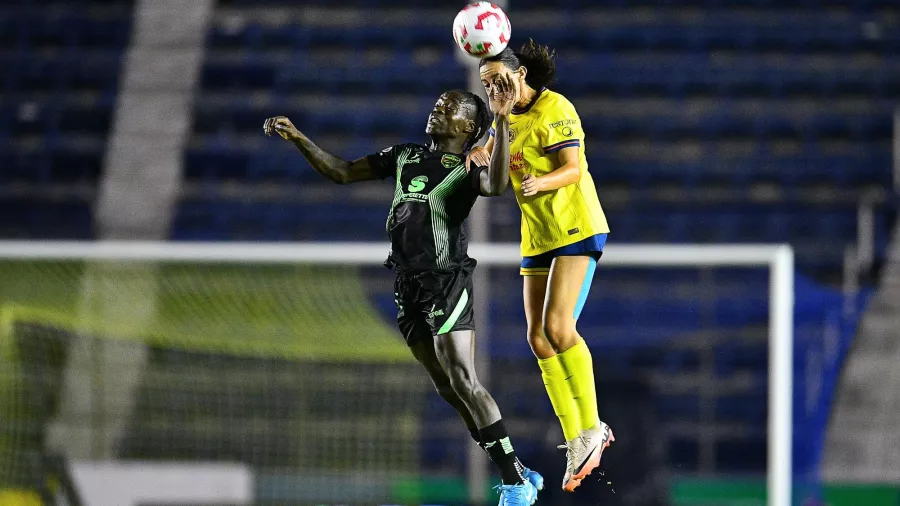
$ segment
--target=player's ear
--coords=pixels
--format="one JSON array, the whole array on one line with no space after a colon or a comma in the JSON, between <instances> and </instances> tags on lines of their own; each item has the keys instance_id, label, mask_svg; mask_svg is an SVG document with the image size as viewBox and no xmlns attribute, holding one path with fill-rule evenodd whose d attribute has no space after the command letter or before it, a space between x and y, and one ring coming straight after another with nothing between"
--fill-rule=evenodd
<instances>
[{"instance_id":1,"label":"player's ear","mask_svg":"<svg viewBox=\"0 0 900 506\"><path fill-rule=\"evenodd\" d=\"M528 69L524 66L520 66L515 72L521 79L525 79L527 75Z\"/></svg>"},{"instance_id":2,"label":"player's ear","mask_svg":"<svg viewBox=\"0 0 900 506\"><path fill-rule=\"evenodd\" d=\"M475 121L471 120L466 120L464 124L464 132L468 134L472 134L476 129Z\"/></svg>"}]
</instances>

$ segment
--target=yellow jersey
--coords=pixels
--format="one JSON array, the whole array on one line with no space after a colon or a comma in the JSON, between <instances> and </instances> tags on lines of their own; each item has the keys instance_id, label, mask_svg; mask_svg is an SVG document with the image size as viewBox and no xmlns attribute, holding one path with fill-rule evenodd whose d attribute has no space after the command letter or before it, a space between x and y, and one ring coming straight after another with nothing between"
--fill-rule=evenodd
<instances>
[{"instance_id":1,"label":"yellow jersey","mask_svg":"<svg viewBox=\"0 0 900 506\"><path fill-rule=\"evenodd\" d=\"M574 106L561 94L544 89L528 107L513 110L510 116L510 177L522 215L521 226L521 253L523 257L533 256L580 241L595 235L610 231L588 168L585 153L583 129ZM571 147L579 147L581 177L578 182L555 190L547 191L528 197L522 196L521 187L524 176L529 173L539 177L551 172L559 167L556 151ZM495 132L495 123L490 130L491 137Z\"/></svg>"}]
</instances>

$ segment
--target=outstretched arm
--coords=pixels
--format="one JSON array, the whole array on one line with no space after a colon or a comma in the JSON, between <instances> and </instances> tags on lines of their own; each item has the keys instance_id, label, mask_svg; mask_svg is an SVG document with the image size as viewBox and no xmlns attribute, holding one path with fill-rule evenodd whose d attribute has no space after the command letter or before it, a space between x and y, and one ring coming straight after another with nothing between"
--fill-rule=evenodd
<instances>
[{"instance_id":1,"label":"outstretched arm","mask_svg":"<svg viewBox=\"0 0 900 506\"><path fill-rule=\"evenodd\" d=\"M505 191L509 184L509 116L496 116L496 132L495 136L503 136L493 143L490 160L487 171L481 172L481 179L480 183L482 194L488 196L499 196Z\"/></svg>"},{"instance_id":2,"label":"outstretched arm","mask_svg":"<svg viewBox=\"0 0 900 506\"><path fill-rule=\"evenodd\" d=\"M492 139L490 161L488 165L488 170L481 173L481 188L482 194L489 196L501 195L509 185L509 138L510 120L509 116L520 95L516 81L511 77L505 79L499 76L489 97L491 111L495 114L495 133Z\"/></svg>"},{"instance_id":3,"label":"outstretched arm","mask_svg":"<svg viewBox=\"0 0 900 506\"><path fill-rule=\"evenodd\" d=\"M283 116L277 116L264 121L264 134L271 136L273 132L294 144L315 171L332 181L339 184L343 184L378 179L377 175L370 165L367 156L353 161L347 161L323 150L296 128L288 118Z\"/></svg>"}]
</instances>

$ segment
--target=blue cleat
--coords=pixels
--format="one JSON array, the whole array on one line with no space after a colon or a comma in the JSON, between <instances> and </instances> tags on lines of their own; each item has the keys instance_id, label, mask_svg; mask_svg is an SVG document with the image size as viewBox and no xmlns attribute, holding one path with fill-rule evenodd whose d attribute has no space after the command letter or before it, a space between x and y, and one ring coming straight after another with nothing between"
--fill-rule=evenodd
<instances>
[{"instance_id":1,"label":"blue cleat","mask_svg":"<svg viewBox=\"0 0 900 506\"><path fill-rule=\"evenodd\" d=\"M499 506L532 506L537 500L538 491L530 481L526 481L522 483L514 485L499 485L495 488L499 489L500 495Z\"/></svg>"},{"instance_id":2,"label":"blue cleat","mask_svg":"<svg viewBox=\"0 0 900 506\"><path fill-rule=\"evenodd\" d=\"M532 484L536 490L541 491L544 487L544 478L537 472L529 468L525 467L522 472L523 478Z\"/></svg>"}]
</instances>

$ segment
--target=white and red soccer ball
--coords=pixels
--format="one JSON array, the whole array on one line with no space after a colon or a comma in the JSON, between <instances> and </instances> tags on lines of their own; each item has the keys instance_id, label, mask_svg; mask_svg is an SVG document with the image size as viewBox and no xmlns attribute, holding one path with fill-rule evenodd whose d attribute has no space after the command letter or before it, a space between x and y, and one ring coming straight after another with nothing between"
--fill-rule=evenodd
<instances>
[{"instance_id":1,"label":"white and red soccer ball","mask_svg":"<svg viewBox=\"0 0 900 506\"><path fill-rule=\"evenodd\" d=\"M469 55L478 58L485 58L497 55L508 45L511 34L511 26L508 17L500 7L490 2L476 2L466 6L457 15L453 24L453 36L459 48Z\"/></svg>"}]
</instances>

